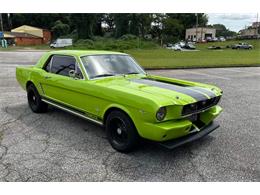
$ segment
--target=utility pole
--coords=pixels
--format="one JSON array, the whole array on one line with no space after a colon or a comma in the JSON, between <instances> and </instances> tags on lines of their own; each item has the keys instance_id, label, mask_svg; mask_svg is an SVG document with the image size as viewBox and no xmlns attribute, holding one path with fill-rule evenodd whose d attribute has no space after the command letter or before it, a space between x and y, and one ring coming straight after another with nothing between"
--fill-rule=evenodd
<instances>
[{"instance_id":1,"label":"utility pole","mask_svg":"<svg viewBox=\"0 0 260 195\"><path fill-rule=\"evenodd\" d=\"M4 47L4 37L2 37L3 35L3 26L2 13L0 13L0 23L1 31L0 29L1 34L0 41L0 46L3 47Z\"/></svg>"},{"instance_id":2,"label":"utility pole","mask_svg":"<svg viewBox=\"0 0 260 195\"><path fill-rule=\"evenodd\" d=\"M196 18L196 43L198 40L198 14L197 13L195 14Z\"/></svg>"},{"instance_id":3,"label":"utility pole","mask_svg":"<svg viewBox=\"0 0 260 195\"><path fill-rule=\"evenodd\" d=\"M2 12L1 14L0 12L0 22L1 32L3 32L4 31L3 26L3 25Z\"/></svg>"},{"instance_id":4,"label":"utility pole","mask_svg":"<svg viewBox=\"0 0 260 195\"><path fill-rule=\"evenodd\" d=\"M9 12L7 15L8 22L8 26L9 30L8 28L9 32L12 28L12 25L11 16Z\"/></svg>"},{"instance_id":5,"label":"utility pole","mask_svg":"<svg viewBox=\"0 0 260 195\"><path fill-rule=\"evenodd\" d=\"M258 14L257 12L256 21L255 34L256 39L257 38L257 34L258 26Z\"/></svg>"}]
</instances>

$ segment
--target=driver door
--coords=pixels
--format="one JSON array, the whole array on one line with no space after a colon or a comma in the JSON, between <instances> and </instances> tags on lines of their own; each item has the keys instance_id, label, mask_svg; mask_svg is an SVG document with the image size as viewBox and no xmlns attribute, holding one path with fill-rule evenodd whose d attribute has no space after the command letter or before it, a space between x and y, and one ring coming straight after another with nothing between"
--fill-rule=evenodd
<instances>
[{"instance_id":1,"label":"driver door","mask_svg":"<svg viewBox=\"0 0 260 195\"><path fill-rule=\"evenodd\" d=\"M67 55L53 55L44 69L46 71L43 76L41 84L44 93L44 97L57 103L63 104L72 107L77 108L79 100L81 97L81 82L84 82L83 76L75 58L75 57Z\"/></svg>"}]
</instances>

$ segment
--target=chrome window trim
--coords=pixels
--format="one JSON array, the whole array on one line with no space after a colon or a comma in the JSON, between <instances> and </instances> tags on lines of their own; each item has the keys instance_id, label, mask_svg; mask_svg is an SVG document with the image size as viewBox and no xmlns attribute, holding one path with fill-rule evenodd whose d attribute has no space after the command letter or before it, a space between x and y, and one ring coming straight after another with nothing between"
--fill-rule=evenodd
<instances>
[{"instance_id":1,"label":"chrome window trim","mask_svg":"<svg viewBox=\"0 0 260 195\"><path fill-rule=\"evenodd\" d=\"M147 75L147 74L141 65L139 65L135 59L130 55L126 54L91 54L89 55L80 55L79 58L80 61L85 73L86 73L86 74L88 78L88 80L96 80L107 78L111 77L120 76L124 76L124 74L112 75L108 77L93 78L91 79L90 78L82 61L82 57L94 56L107 55L119 55L128 56L137 64L139 68L143 71L143 75ZM142 73L138 73L141 74L142 74Z\"/></svg>"},{"instance_id":2,"label":"chrome window trim","mask_svg":"<svg viewBox=\"0 0 260 195\"><path fill-rule=\"evenodd\" d=\"M81 75L84 77L77 80L86 80L85 75L83 73L82 69L79 64L77 59L76 56L72 55L64 54L53 54L52 56L51 54L51 59L50 64L51 62L50 67L50 71L49 73L61 76L72 78L72 77L67 76L63 75L61 75L51 72L52 65L53 61L53 57L56 56L60 56L71 57L75 59L75 71L77 71L77 66L78 68L79 69L81 74Z\"/></svg>"}]
</instances>

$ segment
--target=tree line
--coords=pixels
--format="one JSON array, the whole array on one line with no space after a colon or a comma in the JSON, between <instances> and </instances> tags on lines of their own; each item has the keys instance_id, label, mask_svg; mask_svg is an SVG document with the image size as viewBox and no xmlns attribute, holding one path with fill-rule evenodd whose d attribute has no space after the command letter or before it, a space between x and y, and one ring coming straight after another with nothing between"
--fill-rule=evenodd
<instances>
[{"instance_id":1,"label":"tree line","mask_svg":"<svg viewBox=\"0 0 260 195\"><path fill-rule=\"evenodd\" d=\"M75 39L91 39L95 36L104 36L118 38L127 34L131 34L142 38L146 38L148 34L152 40L153 39L163 42L174 41L184 39L185 35L185 29L197 26L206 26L208 21L207 15L203 13L177 13L155 14L149 13L145 14L137 13L99 13L83 14L79 13L69 14L64 13L60 14L58 13L52 14L28 13L24 14L20 13L15 13L13 14L2 14L4 29L7 30L23 25L28 25L51 30L54 38L65 36L73 35Z\"/></svg>"}]
</instances>

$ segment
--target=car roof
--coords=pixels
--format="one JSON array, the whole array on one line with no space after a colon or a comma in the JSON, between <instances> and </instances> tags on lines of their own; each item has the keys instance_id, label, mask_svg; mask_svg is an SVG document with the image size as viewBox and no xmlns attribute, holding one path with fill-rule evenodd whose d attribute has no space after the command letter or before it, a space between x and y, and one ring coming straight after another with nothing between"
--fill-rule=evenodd
<instances>
[{"instance_id":1,"label":"car roof","mask_svg":"<svg viewBox=\"0 0 260 195\"><path fill-rule=\"evenodd\" d=\"M127 54L119 52L108 51L96 50L59 50L57 51L50 51L51 54L69 55L83 56L92 55L107 55L112 54L127 55Z\"/></svg>"}]
</instances>

